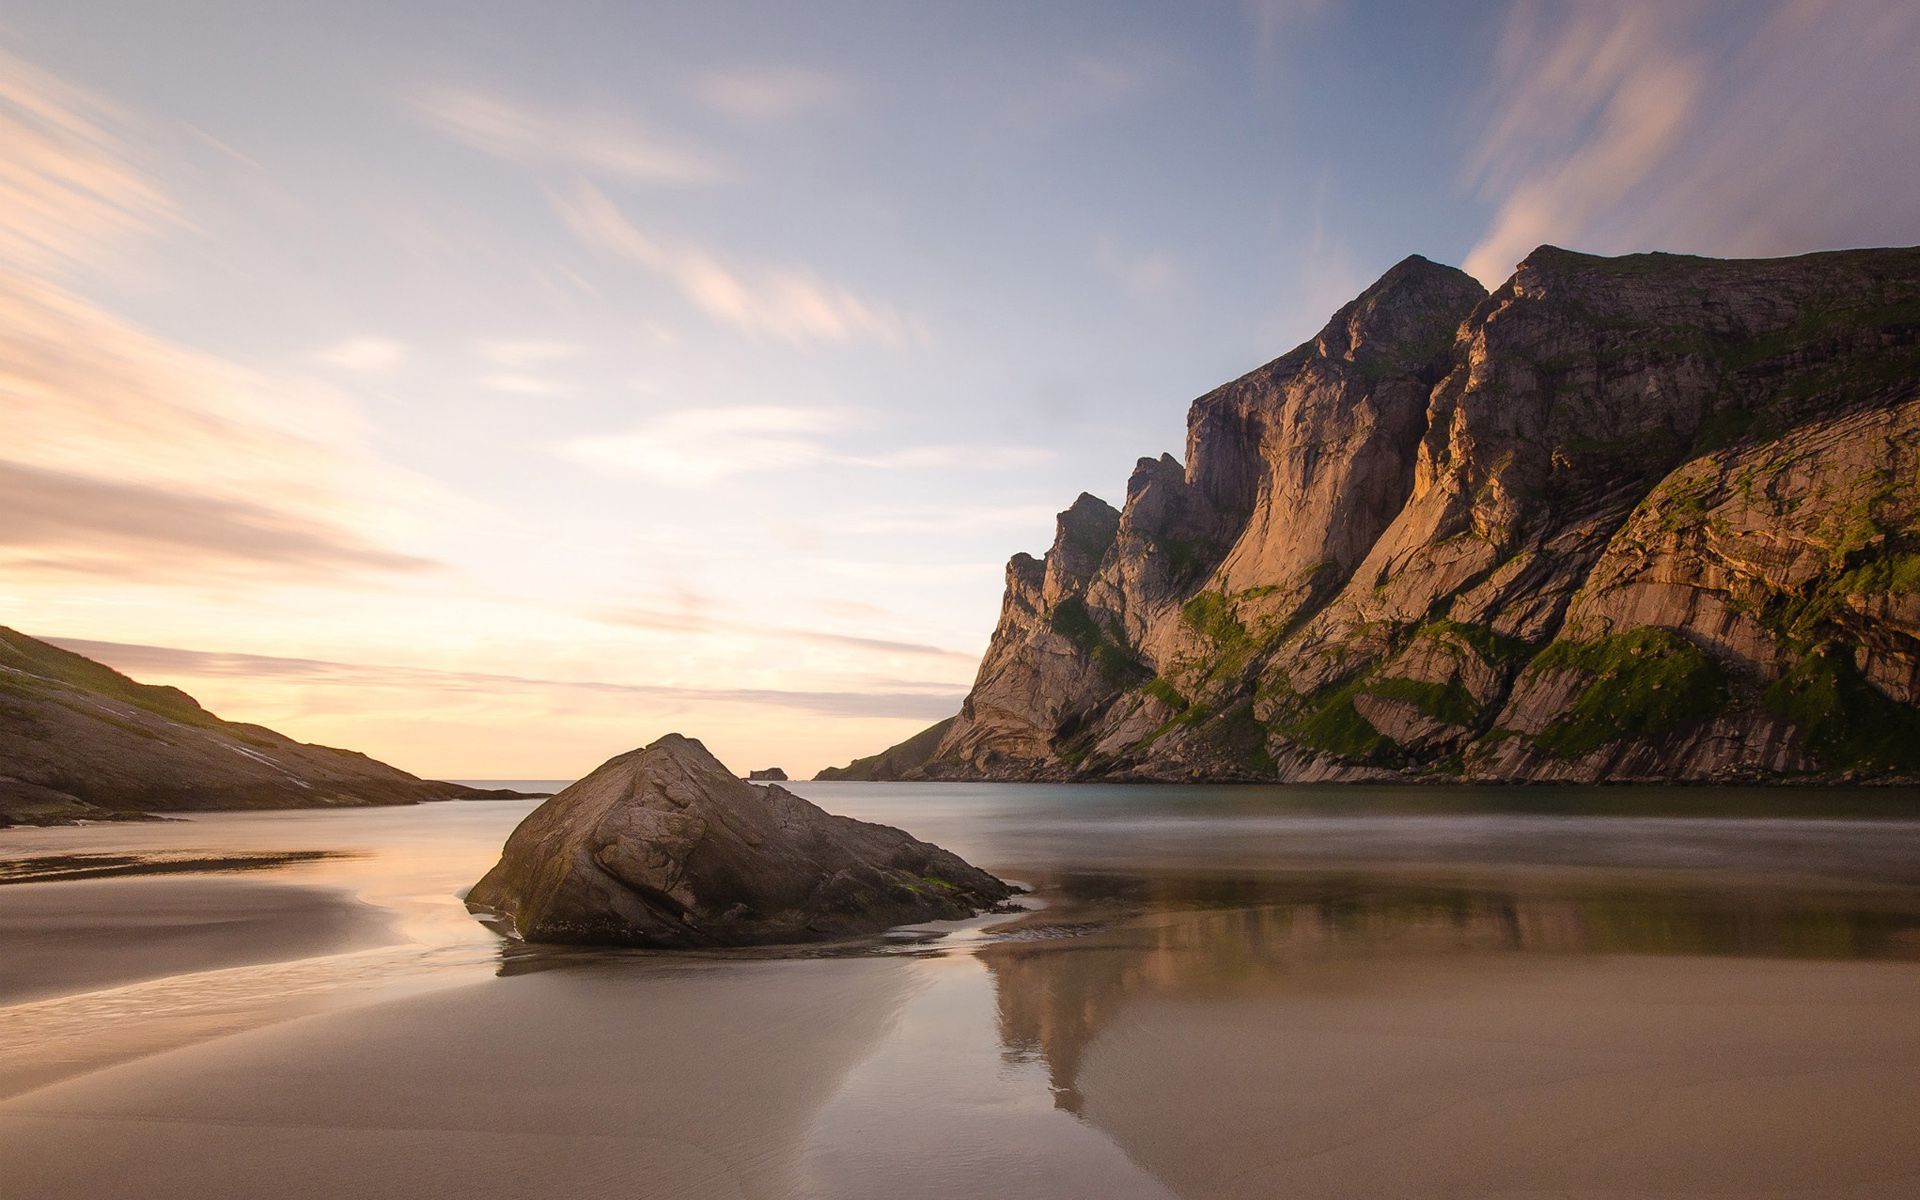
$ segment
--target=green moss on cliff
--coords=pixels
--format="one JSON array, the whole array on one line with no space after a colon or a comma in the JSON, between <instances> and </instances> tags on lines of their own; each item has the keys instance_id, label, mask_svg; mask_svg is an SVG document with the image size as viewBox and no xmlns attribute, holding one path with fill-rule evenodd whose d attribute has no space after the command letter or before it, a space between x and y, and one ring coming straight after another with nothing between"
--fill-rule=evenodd
<instances>
[{"instance_id":1,"label":"green moss on cliff","mask_svg":"<svg viewBox=\"0 0 1920 1200\"><path fill-rule=\"evenodd\" d=\"M1824 646L1806 655L1794 668L1768 688L1763 699L1767 710L1794 722L1800 728L1804 746L1827 767L1837 769L1920 771L1920 713L1887 697L1860 675L1849 654L1839 648Z\"/></svg>"},{"instance_id":2,"label":"green moss on cliff","mask_svg":"<svg viewBox=\"0 0 1920 1200\"><path fill-rule=\"evenodd\" d=\"M1349 760L1386 766L1397 756L1397 745L1367 721L1354 706L1353 700L1368 684L1363 677L1320 690L1308 698L1305 708L1282 728L1286 735L1308 747Z\"/></svg>"},{"instance_id":3,"label":"green moss on cliff","mask_svg":"<svg viewBox=\"0 0 1920 1200\"><path fill-rule=\"evenodd\" d=\"M1686 639L1664 628L1647 627L1586 641L1562 641L1550 646L1528 667L1528 673L1576 669L1592 677L1571 706L1535 737L1535 744L1555 755L1576 759L1622 738L1659 736L1681 730L1722 710L1726 699L1724 673L1716 660Z\"/></svg>"},{"instance_id":4,"label":"green moss on cliff","mask_svg":"<svg viewBox=\"0 0 1920 1200\"><path fill-rule=\"evenodd\" d=\"M1499 633L1489 626L1462 622L1444 618L1428 622L1420 628L1417 635L1453 640L1470 647L1489 665L1501 665L1523 661L1532 650L1532 644L1522 639Z\"/></svg>"},{"instance_id":5,"label":"green moss on cliff","mask_svg":"<svg viewBox=\"0 0 1920 1200\"><path fill-rule=\"evenodd\" d=\"M1050 628L1068 639L1094 662L1104 681L1117 687L1143 672L1131 648L1125 645L1115 631L1103 629L1079 597L1068 597L1055 606L1048 618Z\"/></svg>"},{"instance_id":6,"label":"green moss on cliff","mask_svg":"<svg viewBox=\"0 0 1920 1200\"><path fill-rule=\"evenodd\" d=\"M1220 592L1201 592L1184 603L1181 608L1182 621L1190 628L1213 641L1216 647L1223 650L1236 648L1250 641L1248 631L1238 618L1228 597Z\"/></svg>"},{"instance_id":7,"label":"green moss on cliff","mask_svg":"<svg viewBox=\"0 0 1920 1200\"><path fill-rule=\"evenodd\" d=\"M1480 706L1457 680L1434 682L1392 677L1370 679L1364 689L1368 694L1410 704L1428 718L1458 726L1470 726L1479 718Z\"/></svg>"},{"instance_id":8,"label":"green moss on cliff","mask_svg":"<svg viewBox=\"0 0 1920 1200\"><path fill-rule=\"evenodd\" d=\"M1759 607L1758 619L1790 645L1810 649L1843 632L1852 611L1850 599L1920 592L1920 552L1907 543L1882 541L1847 554L1839 569L1816 578L1796 591L1773 592Z\"/></svg>"},{"instance_id":9,"label":"green moss on cliff","mask_svg":"<svg viewBox=\"0 0 1920 1200\"><path fill-rule=\"evenodd\" d=\"M1055 606L1048 618L1049 626L1053 631L1066 637L1084 652L1091 653L1104 639L1103 632L1081 599L1077 597L1068 597Z\"/></svg>"},{"instance_id":10,"label":"green moss on cliff","mask_svg":"<svg viewBox=\"0 0 1920 1200\"><path fill-rule=\"evenodd\" d=\"M1161 677L1156 677L1141 688L1143 694L1149 696L1178 711L1184 711L1190 704L1170 682Z\"/></svg>"}]
</instances>

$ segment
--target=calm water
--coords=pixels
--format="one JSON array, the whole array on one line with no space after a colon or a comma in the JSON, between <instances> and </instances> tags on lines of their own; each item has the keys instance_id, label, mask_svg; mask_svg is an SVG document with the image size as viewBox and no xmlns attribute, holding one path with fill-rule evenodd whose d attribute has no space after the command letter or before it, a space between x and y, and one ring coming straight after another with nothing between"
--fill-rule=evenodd
<instances>
[{"instance_id":1,"label":"calm water","mask_svg":"<svg viewBox=\"0 0 1920 1200\"><path fill-rule=\"evenodd\" d=\"M30 1195L241 1195L298 1161L311 1194L532 1195L645 1172L652 1195L856 1196L1673 1195L1912 1195L1920 1161L1920 856L1920 796L1893 792L798 784L789 786L832 811L901 826L1033 888L1034 911L794 955L552 951L502 945L457 903L534 800L332 812L212 814L189 821L0 833L0 860L135 853L176 859L319 850L331 856L260 871L0 886L0 935L48 979L86 978L87 954L111 957L119 978L60 995L7 979L27 999L0 1010L0 1155ZM298 897L341 923L338 947L297 946L287 932L317 920L293 908L279 926L266 913L274 897ZM241 1118L287 1132L254 1145L203 1140ZM222 943L203 928L225 905L263 923ZM434 1095L435 1123L376 1111L416 1092ZM535 1139L514 1094L537 1096L553 1142Z\"/></svg>"}]
</instances>

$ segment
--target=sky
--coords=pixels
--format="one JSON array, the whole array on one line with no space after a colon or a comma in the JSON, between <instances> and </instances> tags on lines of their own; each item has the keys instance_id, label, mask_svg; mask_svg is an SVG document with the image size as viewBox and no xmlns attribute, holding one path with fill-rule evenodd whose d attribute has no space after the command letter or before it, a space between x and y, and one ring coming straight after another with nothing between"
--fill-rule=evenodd
<instances>
[{"instance_id":1,"label":"sky","mask_svg":"<svg viewBox=\"0 0 1920 1200\"><path fill-rule=\"evenodd\" d=\"M997 617L1007 556L1047 546L1054 515L1084 489L1118 502L1135 459L1182 449L1187 402L1309 338L1336 308L1408 253L1459 265L1494 287L1533 246L1754 256L1920 241L1920 8L1908 0L1528 3L599 3L0 0L0 622L191 693L216 712L443 778L568 778L672 730L699 737L738 770L779 764L797 776L880 749L957 710Z\"/></svg>"}]
</instances>

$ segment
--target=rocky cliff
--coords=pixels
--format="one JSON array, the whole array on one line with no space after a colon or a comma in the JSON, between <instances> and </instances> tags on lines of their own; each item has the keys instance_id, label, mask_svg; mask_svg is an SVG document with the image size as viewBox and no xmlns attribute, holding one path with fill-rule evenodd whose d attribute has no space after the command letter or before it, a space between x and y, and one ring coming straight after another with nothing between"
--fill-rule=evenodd
<instances>
[{"instance_id":1,"label":"rocky cliff","mask_svg":"<svg viewBox=\"0 0 1920 1200\"><path fill-rule=\"evenodd\" d=\"M357 753L300 743L264 727L221 720L179 689L140 684L99 663L0 626L0 823L49 824L151 811L380 805L499 795L449 783L425 780Z\"/></svg>"},{"instance_id":2,"label":"rocky cliff","mask_svg":"<svg viewBox=\"0 0 1920 1200\"><path fill-rule=\"evenodd\" d=\"M963 709L929 753L895 756L907 778L1327 780L1446 778L1501 780L1763 780L1920 774L1920 249L1864 250L1745 262L1650 254L1607 259L1541 247L1491 296L1461 272L1414 257L1394 267L1303 346L1192 403L1185 460L1141 459L1119 510L1086 494L1060 515L1054 543L1042 558L1013 557L999 625Z\"/></svg>"}]
</instances>

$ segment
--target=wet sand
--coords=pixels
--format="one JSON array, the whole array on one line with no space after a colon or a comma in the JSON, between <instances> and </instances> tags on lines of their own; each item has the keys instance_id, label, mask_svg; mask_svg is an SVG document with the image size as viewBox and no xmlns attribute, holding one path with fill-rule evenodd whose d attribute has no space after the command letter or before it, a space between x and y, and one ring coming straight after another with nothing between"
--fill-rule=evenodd
<instances>
[{"instance_id":1,"label":"wet sand","mask_svg":"<svg viewBox=\"0 0 1920 1200\"><path fill-rule=\"evenodd\" d=\"M383 944L394 940L391 915L336 889L207 876L11 883L0 899L0 1005L245 964L293 960Z\"/></svg>"},{"instance_id":2,"label":"wet sand","mask_svg":"<svg viewBox=\"0 0 1920 1200\"><path fill-rule=\"evenodd\" d=\"M354 855L238 877L186 875L0 886L0 916L52 935L53 957L22 961L40 999L0 1002L0 1188L8 1200L60 1197L489 1197L600 1194L673 1198L1248 1197L1912 1197L1920 1185L1920 898L1901 853L1920 837L1912 822L1545 822L1533 817L1300 817L1184 810L1179 791L1127 793L1125 818L1074 825L1046 794L992 797L992 817L913 789L844 795L834 807L899 823L911 805L928 805L928 831L1038 886L1043 911L964 924L931 942L817 949L797 957L512 948L467 919L457 900L526 806L207 820L195 829L132 826L145 853L342 849ZM113 852L117 829L40 835L19 853ZM304 923L318 943L277 963L221 957L293 948ZM384 933L352 925L356 908L391 916ZM1783 872L1796 839L1819 849Z\"/></svg>"},{"instance_id":3,"label":"wet sand","mask_svg":"<svg viewBox=\"0 0 1920 1200\"><path fill-rule=\"evenodd\" d=\"M1282 982L1167 981L1117 1005L1096 1029L1069 1030L1089 1009L1076 1002L1052 1014L1055 1035L1085 1037L1067 1093L1049 1086L1046 1054L1009 1053L993 1004L998 983L976 954L762 962L588 962L275 1025L46 1087L0 1104L10 1197L394 1196L468 1198L594 1194L670 1197L1152 1197L1681 1196L1910 1197L1919 1178L1920 970L1909 964L1638 957L1467 958L1309 963ZM1036 944L1010 951L1042 986L1015 1003L1074 998L1071 958L1101 950Z\"/></svg>"},{"instance_id":4,"label":"wet sand","mask_svg":"<svg viewBox=\"0 0 1920 1200\"><path fill-rule=\"evenodd\" d=\"M276 1025L36 1091L0 1105L0 1145L7 1146L8 1197L520 1197L536 1195L775 1196L792 1194L812 1116L855 1062L884 1037L913 980L896 962L845 960L549 971Z\"/></svg>"},{"instance_id":5,"label":"wet sand","mask_svg":"<svg viewBox=\"0 0 1920 1200\"><path fill-rule=\"evenodd\" d=\"M1607 1197L1910 1197L1920 1193L1920 1030L1920 971L1906 964L1816 964L1738 959L1605 958L1368 965L1304 975L1286 995L1151 999L1127 1008L1090 1046L1079 1074L1084 1116L1180 1196L1221 1198L1498 1196Z\"/></svg>"}]
</instances>

